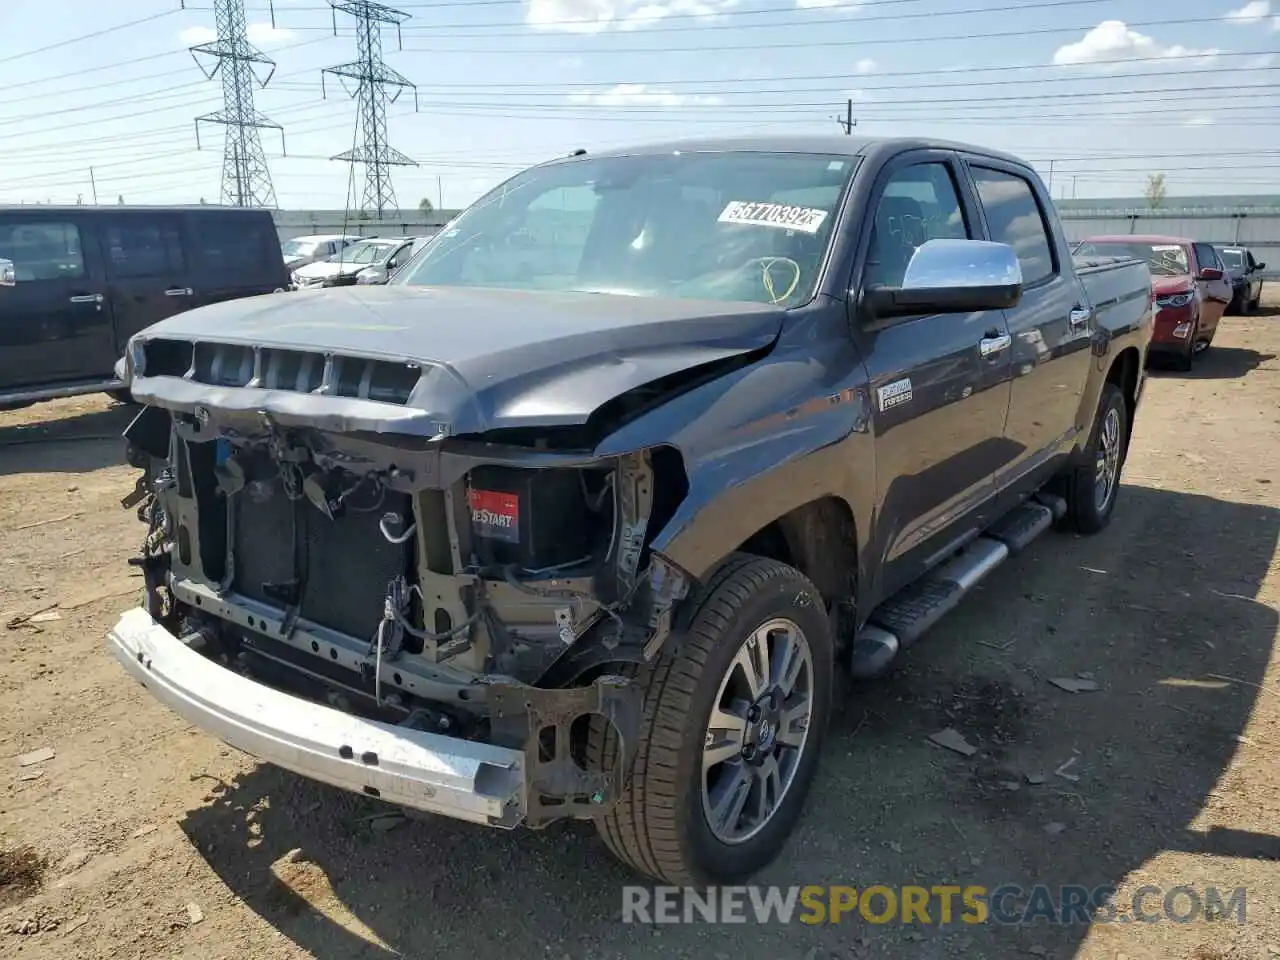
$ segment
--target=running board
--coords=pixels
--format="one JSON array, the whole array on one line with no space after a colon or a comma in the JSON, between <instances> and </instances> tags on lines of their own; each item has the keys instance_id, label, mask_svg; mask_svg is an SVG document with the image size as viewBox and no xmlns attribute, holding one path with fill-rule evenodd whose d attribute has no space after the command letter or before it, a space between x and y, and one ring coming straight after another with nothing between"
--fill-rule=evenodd
<instances>
[{"instance_id":1,"label":"running board","mask_svg":"<svg viewBox=\"0 0 1280 960\"><path fill-rule=\"evenodd\" d=\"M1066 512L1066 502L1060 498L1045 495L1023 504L1004 516L990 529L967 545L953 558L884 602L871 613L868 623L856 636L850 654L850 672L856 677L865 679L884 675L903 650L909 647L944 616L953 610L975 586L1012 554L1020 552Z\"/></svg>"}]
</instances>

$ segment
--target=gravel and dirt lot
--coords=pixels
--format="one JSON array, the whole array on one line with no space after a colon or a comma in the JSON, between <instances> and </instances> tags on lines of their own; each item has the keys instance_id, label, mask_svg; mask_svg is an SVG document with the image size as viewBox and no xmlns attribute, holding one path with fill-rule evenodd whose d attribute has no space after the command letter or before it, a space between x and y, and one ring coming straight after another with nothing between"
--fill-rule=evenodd
<instances>
[{"instance_id":1,"label":"gravel and dirt lot","mask_svg":"<svg viewBox=\"0 0 1280 960\"><path fill-rule=\"evenodd\" d=\"M143 528L119 503L135 483L117 439L130 411L95 396L0 415L0 956L30 958L453 958L517 960L654 957L821 959L1054 957L1217 960L1280 957L1280 558L1280 306L1252 318L1228 318L1194 372L1153 374L1142 404L1114 523L1095 539L1051 533L1005 566L916 648L901 672L875 686L846 686L801 831L760 884L1115 885L1121 909L1143 885L1247 888L1247 919L1011 926L869 924L855 916L838 925L650 926L620 923L622 884L636 881L611 861L587 824L509 835L443 820L380 818L387 808L252 762L178 720L123 674L106 652L103 634L141 589L126 561L138 548ZM979 749L971 758L935 746L925 738L949 726ZM1084 676L1099 688L1072 694L1049 680Z\"/></svg>"}]
</instances>

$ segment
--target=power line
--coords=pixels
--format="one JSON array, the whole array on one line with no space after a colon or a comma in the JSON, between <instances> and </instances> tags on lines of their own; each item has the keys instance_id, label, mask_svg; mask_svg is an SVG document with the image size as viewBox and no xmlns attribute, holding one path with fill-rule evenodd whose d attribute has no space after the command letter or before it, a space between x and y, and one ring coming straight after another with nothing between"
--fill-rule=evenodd
<instances>
[{"instance_id":1,"label":"power line","mask_svg":"<svg viewBox=\"0 0 1280 960\"><path fill-rule=\"evenodd\" d=\"M356 128L358 140L363 133L363 144L331 158L365 166L365 186L362 201L362 212L375 213L380 220L386 211L398 209L391 179L391 167L417 165L407 156L389 145L387 131L387 105L396 101L404 89L414 89L412 82L385 64L382 58L381 28L384 23L399 26L410 15L371 0L330 0L334 15L335 35L338 11L352 15L357 20L358 60L321 71L323 94L323 79L326 74L357 81L358 85L353 95L358 102Z\"/></svg>"},{"instance_id":2,"label":"power line","mask_svg":"<svg viewBox=\"0 0 1280 960\"><path fill-rule=\"evenodd\" d=\"M96 39L111 33L131 28L171 16L179 11L169 10L112 26L100 29L87 34L60 41L37 48L0 58L0 65L53 50L84 41Z\"/></svg>"},{"instance_id":3,"label":"power line","mask_svg":"<svg viewBox=\"0 0 1280 960\"><path fill-rule=\"evenodd\" d=\"M154 61L180 55L190 51L181 49L125 59L93 67L85 68L45 77L31 78L16 82L3 84L6 91L33 86L42 86L61 80L74 78ZM173 76L186 72L184 68L143 77L125 78L80 89L97 89L101 87L138 82L156 77ZM279 46L276 53L324 42L330 38L322 37ZM52 95L61 95L79 91L57 91ZM187 11L193 10L188 6Z\"/></svg>"},{"instance_id":4,"label":"power line","mask_svg":"<svg viewBox=\"0 0 1280 960\"><path fill-rule=\"evenodd\" d=\"M829 29L833 25L853 23L859 24L954 16L986 15L995 13L1024 12L1111 2L1107 0L1032 0L1026 3L988 7L878 15L856 14L852 16L824 16L819 19L804 16L795 6L739 11L727 11L716 17L734 18L734 22L695 23L690 25L666 26L667 21L678 19L705 20L710 19L706 13L671 14L644 24L651 35L677 32L762 29L809 28ZM426 32L454 41L462 39L524 38L531 27L539 29L582 26L583 20L564 20L516 21L492 23L436 24L405 28L407 33ZM789 14L782 22L739 23L736 18L771 13ZM317 30L326 28L311 26L293 26L294 30ZM523 28L522 32L499 33L494 31L510 28ZM483 32L470 34L453 31L477 28ZM920 2L920 0L900 0L900 2Z\"/></svg>"},{"instance_id":5,"label":"power line","mask_svg":"<svg viewBox=\"0 0 1280 960\"><path fill-rule=\"evenodd\" d=\"M93 110L117 105L168 99L202 83L195 81L139 95L124 96L55 110L44 110L16 116L0 116L0 126L28 120ZM742 90L740 85L751 80L735 81L734 86L724 86L724 80L704 80L679 83L681 90L699 83L720 84L709 89L700 87L695 91L702 96L814 93L827 93L832 85L779 87ZM1150 93L1229 91L1249 89L1249 85L1223 84L1186 87L1148 87L1119 91L1087 91L1046 94L1029 94L1024 97L1059 96L1144 96ZM1022 86L1029 81L1018 79L912 84L912 89L953 89L973 87ZM1040 84L1056 84L1109 79L1133 79L1133 74L1094 74L1087 77L1051 77L1033 81ZM539 98L551 96L559 92L551 87L576 87L567 83L537 90L499 91L492 95L504 98ZM310 71L295 71L274 77L274 88L317 89L316 85L283 79L304 74ZM1199 74L1218 76L1222 72L1215 70L1192 71L1154 71L1143 74L1144 78L1174 76L1190 79ZM416 91L446 95L462 85L433 84L427 87L418 86ZM847 79L842 75L818 75L813 76L761 78L776 81L820 79L839 81ZM1270 72L1280 70L1280 66L1267 65L1241 68L1238 72ZM864 93L874 93L887 87L865 84L865 79L859 89ZM469 90L486 90L500 85L471 84L464 87ZM174 75L185 71L164 71L138 80ZM628 84L593 83L588 86L608 89ZM948 100L919 100L913 97L912 102L952 102ZM112 84L103 84L79 89L91 90ZM59 91L59 97L79 90ZM876 80L893 75L886 74L868 79ZM893 83L889 89L900 90L901 86ZM984 97L989 102L1002 98ZM1259 88L1274 85L1252 85Z\"/></svg>"},{"instance_id":6,"label":"power line","mask_svg":"<svg viewBox=\"0 0 1280 960\"><path fill-rule=\"evenodd\" d=\"M1078 34L1093 29L1094 25L1055 26L1011 31L933 36L861 38L853 40L813 40L790 42L769 42L769 50L825 47L855 47L892 44L897 46L923 43L1004 39L1061 34ZM743 46L738 44L722 45L700 45L696 47L620 47L603 45L597 48L587 49L581 47L549 50L540 46L527 45L516 47L488 49L466 48L466 55L496 55L529 54L540 56L551 54L596 55L615 56L621 53L700 53L741 50ZM1137 21L1127 25L1132 28L1157 26L1194 25L1223 22L1222 16L1150 21ZM1208 51L1188 56L1206 60L1217 55ZM404 48L409 51L429 51L437 54L441 52L438 46L434 48ZM1157 56L1143 59L1161 61L1169 58Z\"/></svg>"},{"instance_id":7,"label":"power line","mask_svg":"<svg viewBox=\"0 0 1280 960\"><path fill-rule=\"evenodd\" d=\"M859 99L858 107L870 109L888 106L931 107L936 104L999 108L1021 105L1034 106L1036 102L1083 101L1098 106L1121 106L1129 104L1180 103L1193 108L1192 99L1203 98L1218 102L1217 92L1230 91L1236 100L1279 96L1280 88L1273 84L1226 84L1195 87L1169 87L1132 91L1075 91L996 97L977 97L953 96L938 98L909 97L886 99ZM727 110L756 111L763 109L787 109L825 106L829 102L825 97L816 101L791 99L726 103L708 93L700 93L687 103L666 103L640 92L633 103L604 94L595 99L564 100L520 103L519 108L529 110L573 110L595 105L618 110L665 113L677 110L700 110L722 112ZM512 107L506 100L451 100L419 100L419 109L437 107ZM794 90L750 91L747 96L765 92L780 96L793 93L824 92L826 88L799 88ZM838 121L848 134L854 100L850 99L845 118ZM289 90L315 90L315 85L295 83L286 85ZM1183 94L1187 96L1150 96L1150 94ZM1278 104L1252 104L1256 107L1279 106ZM1096 101L1092 98L1131 98ZM1212 104L1203 104L1205 110Z\"/></svg>"}]
</instances>

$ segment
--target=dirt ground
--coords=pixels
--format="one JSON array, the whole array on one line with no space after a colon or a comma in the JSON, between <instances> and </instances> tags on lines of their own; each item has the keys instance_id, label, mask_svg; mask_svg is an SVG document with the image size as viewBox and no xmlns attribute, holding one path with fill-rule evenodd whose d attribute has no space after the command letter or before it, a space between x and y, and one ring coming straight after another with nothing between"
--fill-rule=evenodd
<instances>
[{"instance_id":1,"label":"dirt ground","mask_svg":"<svg viewBox=\"0 0 1280 960\"><path fill-rule=\"evenodd\" d=\"M1144 396L1115 521L1096 539L1050 534L1001 569L915 649L901 672L874 687L847 686L800 834L760 884L1115 885L1119 903L1144 884L1247 889L1246 921L1003 925L897 925L648 926L622 924L620 886L635 880L611 861L586 824L512 835L442 820L377 821L378 805L255 763L180 721L123 674L106 652L103 634L140 589L126 561L139 546L143 528L118 502L135 482L116 439L130 412L95 396L0 415L0 956L31 958L452 958L516 960L653 957L825 960L871 957L1053 957L1218 960L1280 956L1280 560L1280 306L1256 317L1228 319L1193 374L1155 373ZM952 726L980 750L969 758L927 744L927 734ZM1097 680L1097 692L1066 693L1048 680L1084 674ZM33 623L6 629L12 617L46 609ZM18 757L46 747L54 756L21 765Z\"/></svg>"}]
</instances>

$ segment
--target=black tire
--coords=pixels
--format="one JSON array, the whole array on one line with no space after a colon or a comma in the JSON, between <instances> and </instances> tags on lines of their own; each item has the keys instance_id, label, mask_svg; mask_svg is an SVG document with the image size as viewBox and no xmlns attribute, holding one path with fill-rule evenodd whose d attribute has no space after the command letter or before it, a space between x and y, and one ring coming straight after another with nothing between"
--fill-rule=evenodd
<instances>
[{"instance_id":1,"label":"black tire","mask_svg":"<svg viewBox=\"0 0 1280 960\"><path fill-rule=\"evenodd\" d=\"M1119 494L1120 480L1127 453L1129 434L1129 416L1127 402L1120 388L1108 381L1104 385L1087 447L1082 451L1081 462L1066 476L1065 491L1068 507L1065 519L1068 526L1081 534L1089 535L1097 533L1108 526ZM1113 411L1118 417L1117 430L1119 446L1112 484L1104 502L1100 504L1097 496L1098 456L1104 425Z\"/></svg>"},{"instance_id":2,"label":"black tire","mask_svg":"<svg viewBox=\"0 0 1280 960\"><path fill-rule=\"evenodd\" d=\"M829 619L817 588L796 569L768 559L737 553L726 562L695 597L688 628L673 635L653 664L631 665L632 675L644 688L644 709L637 750L628 782L615 807L596 824L608 849L628 867L665 883L687 886L743 881L776 858L799 820L818 762L830 710L834 667ZM713 833L704 813L701 765L705 733L714 701L736 655L754 630L775 618L788 618L806 635L812 659L812 714L792 779L775 811L756 835L740 842L726 844ZM592 726L587 762L611 770L618 744L611 727L599 721Z\"/></svg>"},{"instance_id":3,"label":"black tire","mask_svg":"<svg viewBox=\"0 0 1280 960\"><path fill-rule=\"evenodd\" d=\"M1196 357L1196 345L1199 335L1199 325L1198 320L1188 339L1186 353L1175 356L1172 360L1173 369L1182 372L1190 372L1193 368Z\"/></svg>"}]
</instances>

